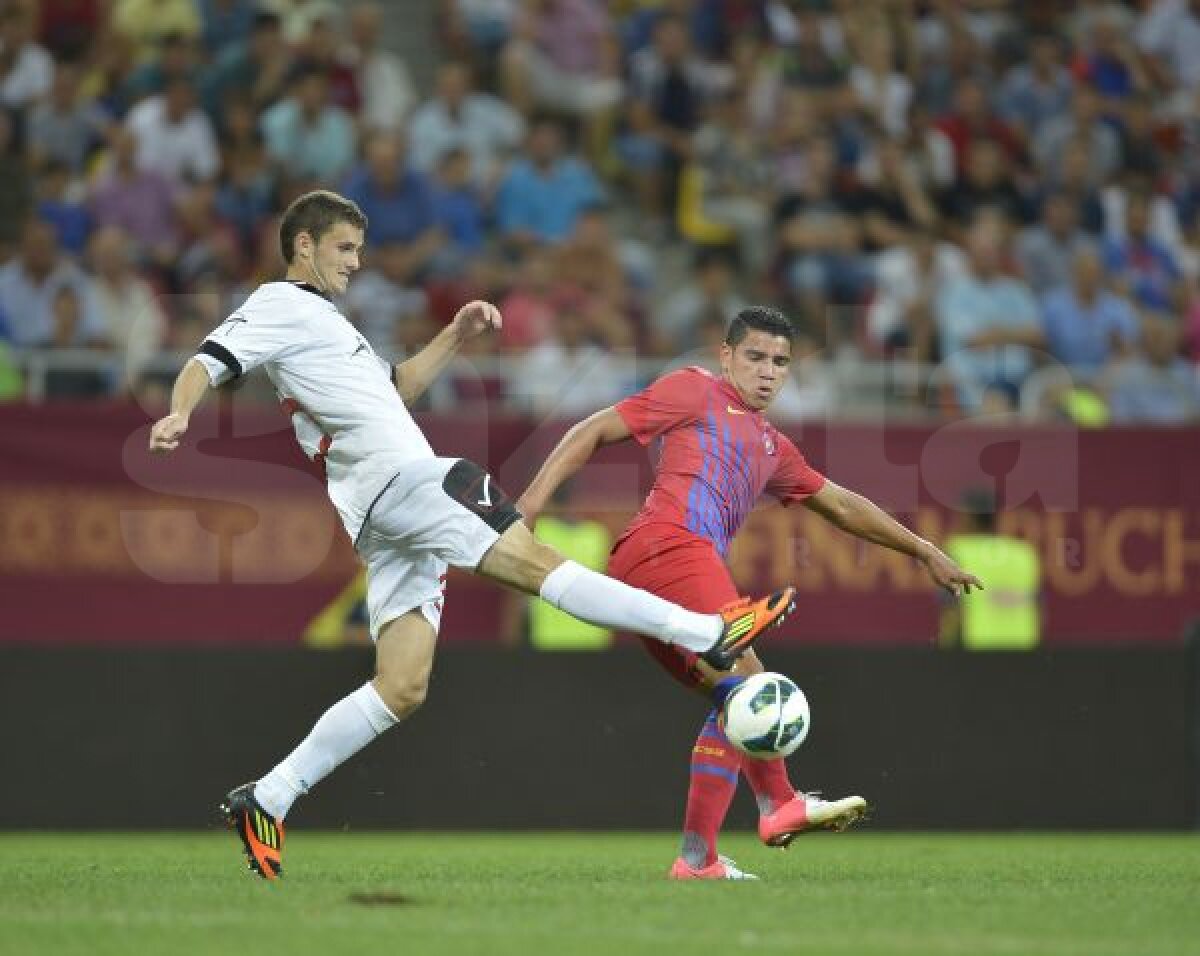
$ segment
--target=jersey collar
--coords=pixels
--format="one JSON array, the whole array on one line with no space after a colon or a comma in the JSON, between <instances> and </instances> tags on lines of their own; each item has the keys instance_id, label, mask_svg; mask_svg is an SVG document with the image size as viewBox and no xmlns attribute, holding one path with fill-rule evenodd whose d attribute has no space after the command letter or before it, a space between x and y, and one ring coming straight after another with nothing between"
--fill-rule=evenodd
<instances>
[{"instance_id":1,"label":"jersey collar","mask_svg":"<svg viewBox=\"0 0 1200 956\"><path fill-rule=\"evenodd\" d=\"M299 289L321 297L327 301L332 302L331 297L313 285L304 281L296 280L283 280Z\"/></svg>"}]
</instances>

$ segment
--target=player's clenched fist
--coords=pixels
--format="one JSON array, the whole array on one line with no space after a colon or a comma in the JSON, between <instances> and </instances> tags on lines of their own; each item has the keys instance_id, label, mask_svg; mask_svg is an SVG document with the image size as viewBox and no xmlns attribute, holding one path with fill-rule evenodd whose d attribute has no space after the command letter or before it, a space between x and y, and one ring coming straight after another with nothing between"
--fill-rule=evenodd
<instances>
[{"instance_id":1,"label":"player's clenched fist","mask_svg":"<svg viewBox=\"0 0 1200 956\"><path fill-rule=\"evenodd\" d=\"M164 453L172 451L178 447L180 439L186 431L188 426L188 417L178 414L170 414L161 419L154 424L151 431L149 446L151 452Z\"/></svg>"},{"instance_id":2,"label":"player's clenched fist","mask_svg":"<svg viewBox=\"0 0 1200 956\"><path fill-rule=\"evenodd\" d=\"M480 334L490 329L499 329L502 324L502 318L499 309L493 304L480 300L474 300L463 306L455 315L453 323L463 338L469 338Z\"/></svg>"}]
</instances>

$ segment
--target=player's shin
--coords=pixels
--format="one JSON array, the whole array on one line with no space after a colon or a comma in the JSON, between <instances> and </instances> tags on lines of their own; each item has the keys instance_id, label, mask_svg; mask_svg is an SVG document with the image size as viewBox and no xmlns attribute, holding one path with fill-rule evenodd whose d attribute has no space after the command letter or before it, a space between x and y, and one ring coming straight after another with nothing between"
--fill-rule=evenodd
<instances>
[{"instance_id":1,"label":"player's shin","mask_svg":"<svg viewBox=\"0 0 1200 956\"><path fill-rule=\"evenodd\" d=\"M677 645L700 653L710 648L722 633L723 621L717 616L691 612L649 593L588 569L569 559L557 567L544 579L539 596L556 607L584 621L610 629L630 631Z\"/></svg>"},{"instance_id":2,"label":"player's shin","mask_svg":"<svg viewBox=\"0 0 1200 956\"><path fill-rule=\"evenodd\" d=\"M308 736L277 766L257 783L253 794L263 808L279 820L284 818L297 798L305 793L342 763L396 723L398 719L388 708L372 684L368 683L332 706L317 722Z\"/></svg>"},{"instance_id":3,"label":"player's shin","mask_svg":"<svg viewBox=\"0 0 1200 956\"><path fill-rule=\"evenodd\" d=\"M793 799L796 792L790 781L785 759L779 758L768 760L756 759L743 755L741 769L753 791L760 814L770 814Z\"/></svg>"},{"instance_id":4,"label":"player's shin","mask_svg":"<svg viewBox=\"0 0 1200 956\"><path fill-rule=\"evenodd\" d=\"M729 743L720 729L715 709L708 715L693 748L681 855L688 865L695 869L710 865L717 860L717 838L731 804L737 785L741 756Z\"/></svg>"}]
</instances>

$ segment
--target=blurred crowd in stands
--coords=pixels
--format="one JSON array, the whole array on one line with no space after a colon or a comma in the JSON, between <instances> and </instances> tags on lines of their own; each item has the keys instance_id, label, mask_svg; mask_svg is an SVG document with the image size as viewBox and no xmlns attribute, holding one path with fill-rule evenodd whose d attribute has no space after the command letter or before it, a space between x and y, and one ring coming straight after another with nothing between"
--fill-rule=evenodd
<instances>
[{"instance_id":1,"label":"blurred crowd in stands","mask_svg":"<svg viewBox=\"0 0 1200 956\"><path fill-rule=\"evenodd\" d=\"M398 355L422 344L467 296L488 296L504 308L503 334L477 347L508 359L462 389L538 411L577 415L618 397L633 385L622 356L671 358L711 350L740 304L767 301L787 310L800 330L792 412L836 415L837 395L821 383L832 367L882 369L887 400L941 415L1029 413L1086 423L1190 423L1200 416L1200 1L1048 0L444 0L334 3L329 0L3 0L0 24L0 394L22 395L22 359L52 349L112 355L112 369L54 373L49 396L161 391L155 355L190 350L256 283L281 276L277 215L301 191L328 186L356 199L370 219L369 248L342 307L384 355ZM417 12L437 44L429 83L415 82L412 65L381 45L388 21Z\"/></svg>"}]
</instances>

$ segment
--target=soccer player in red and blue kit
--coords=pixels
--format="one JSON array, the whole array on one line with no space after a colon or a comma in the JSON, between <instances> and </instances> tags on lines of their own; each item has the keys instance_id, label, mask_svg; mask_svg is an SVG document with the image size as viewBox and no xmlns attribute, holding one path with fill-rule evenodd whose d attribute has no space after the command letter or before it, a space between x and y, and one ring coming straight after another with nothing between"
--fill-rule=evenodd
<instances>
[{"instance_id":1,"label":"soccer player in red and blue kit","mask_svg":"<svg viewBox=\"0 0 1200 956\"><path fill-rule=\"evenodd\" d=\"M754 307L740 311L731 323L720 351L721 375L693 366L666 375L642 391L572 427L548 458L517 505L531 523L554 492L602 446L632 437L642 444L662 442L655 483L642 508L613 548L608 569L612 576L697 611L713 611L739 596L724 560L732 539L762 493L787 504L802 503L846 532L918 558L938 584L956 595L982 585L933 545L917 536L866 498L838 486L810 467L792 442L771 425L762 414L781 389L789 371L794 331L787 317L772 308ZM815 828L845 829L864 814L867 802L858 796L829 801L793 789L783 760L752 760L733 749L717 724L715 707L706 719L693 749L682 848L668 875L676 879L738 879L751 877L717 852L717 836L732 800L740 773L747 777L760 809L759 836L768 846L786 846L797 834ZM674 678L719 703L739 679L764 669L753 651L747 651L729 672L717 671L688 651L647 641L644 646Z\"/></svg>"}]
</instances>

